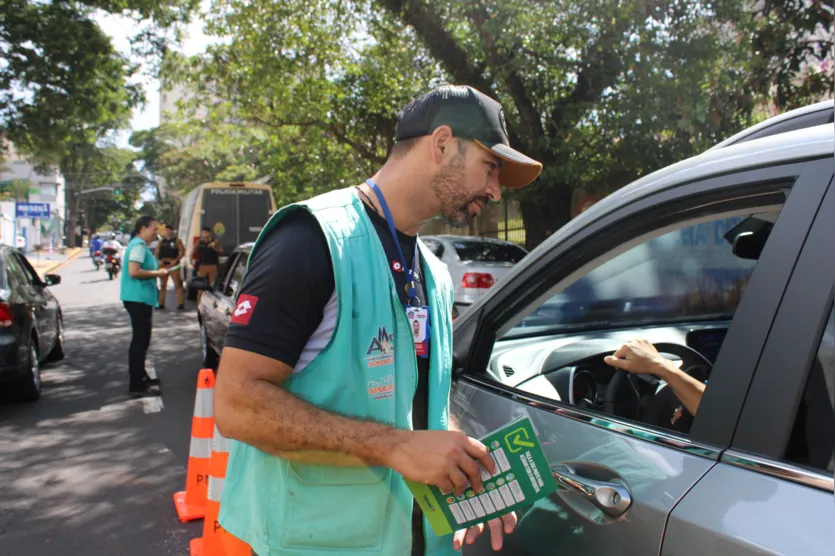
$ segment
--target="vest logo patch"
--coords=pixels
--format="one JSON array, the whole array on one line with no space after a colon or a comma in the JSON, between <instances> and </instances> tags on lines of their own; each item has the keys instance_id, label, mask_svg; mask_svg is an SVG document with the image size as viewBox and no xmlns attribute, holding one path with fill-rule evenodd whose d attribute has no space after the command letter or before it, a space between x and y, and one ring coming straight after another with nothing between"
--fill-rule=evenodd
<instances>
[{"instance_id":1,"label":"vest logo patch","mask_svg":"<svg viewBox=\"0 0 835 556\"><path fill-rule=\"evenodd\" d=\"M258 297L244 294L240 295L232 318L230 322L243 325L247 325L258 302Z\"/></svg>"},{"instance_id":2,"label":"vest logo patch","mask_svg":"<svg viewBox=\"0 0 835 556\"><path fill-rule=\"evenodd\" d=\"M377 400L387 399L393 397L395 389L395 379L393 375L388 375L381 378L379 382L375 381L368 381L368 394L372 399Z\"/></svg>"},{"instance_id":3,"label":"vest logo patch","mask_svg":"<svg viewBox=\"0 0 835 556\"><path fill-rule=\"evenodd\" d=\"M371 368L394 364L394 353L393 336L388 333L385 327L378 327L377 336L372 339L366 353L367 366Z\"/></svg>"}]
</instances>

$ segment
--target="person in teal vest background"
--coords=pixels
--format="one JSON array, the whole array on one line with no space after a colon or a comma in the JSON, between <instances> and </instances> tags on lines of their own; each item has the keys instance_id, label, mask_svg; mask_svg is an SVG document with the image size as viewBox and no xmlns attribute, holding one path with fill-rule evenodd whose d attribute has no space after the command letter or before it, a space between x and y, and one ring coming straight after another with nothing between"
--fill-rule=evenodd
<instances>
[{"instance_id":1,"label":"person in teal vest background","mask_svg":"<svg viewBox=\"0 0 835 556\"><path fill-rule=\"evenodd\" d=\"M464 226L490 202L500 200L500 186L524 187L539 175L541 164L510 148L501 104L470 87L443 86L417 98L399 114L394 146L384 166L364 184L331 192L281 209L267 223L253 247L224 345L215 388L215 422L221 435L232 439L218 522L230 533L249 544L256 556L331 556L338 554L387 556L452 554L485 530L485 524L437 538L405 485L404 478L461 494L468 482L479 492L482 488L479 461L490 470L495 466L484 445L458 431L449 414L452 361L453 284L446 268L416 237L423 222L438 215L454 226ZM504 534L513 532L517 517L511 513L489 523L493 549L501 549Z\"/></svg>"},{"instance_id":2,"label":"person in teal vest background","mask_svg":"<svg viewBox=\"0 0 835 556\"><path fill-rule=\"evenodd\" d=\"M153 309L158 305L157 279L167 274L168 270L158 270L158 263L148 244L156 237L158 222L152 216L142 216L136 221L131 239L125 251L123 259L127 267L122 270L120 297L129 315L132 329L132 337L129 349L129 394L133 397L159 396L159 379L148 376L145 367L145 358L151 342Z\"/></svg>"}]
</instances>

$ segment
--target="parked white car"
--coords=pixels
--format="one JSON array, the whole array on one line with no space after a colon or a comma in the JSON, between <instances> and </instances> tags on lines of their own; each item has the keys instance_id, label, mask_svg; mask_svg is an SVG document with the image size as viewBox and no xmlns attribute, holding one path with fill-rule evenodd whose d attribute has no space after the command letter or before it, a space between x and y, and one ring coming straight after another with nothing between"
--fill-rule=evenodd
<instances>
[{"instance_id":1,"label":"parked white car","mask_svg":"<svg viewBox=\"0 0 835 556\"><path fill-rule=\"evenodd\" d=\"M457 317L467 307L476 301L491 287L508 273L528 253L525 249L512 242L475 236L436 235L432 236L421 236L421 239L439 259L447 265L455 287L453 316Z\"/></svg>"}]
</instances>

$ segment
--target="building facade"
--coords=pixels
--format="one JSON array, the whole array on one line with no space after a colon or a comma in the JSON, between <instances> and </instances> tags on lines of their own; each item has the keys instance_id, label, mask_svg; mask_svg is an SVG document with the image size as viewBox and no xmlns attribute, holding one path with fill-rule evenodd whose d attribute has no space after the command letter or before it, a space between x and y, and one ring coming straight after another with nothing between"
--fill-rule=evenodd
<instances>
[{"instance_id":1,"label":"building facade","mask_svg":"<svg viewBox=\"0 0 835 556\"><path fill-rule=\"evenodd\" d=\"M8 146L5 162L0 170L0 243L19 247L22 239L27 251L32 251L39 247L45 250L63 245L66 210L65 191L65 180L57 169L42 174L37 172L34 164L14 151L13 147ZM15 202L48 203L50 208L50 217L46 219L15 218ZM14 230L10 237L10 230Z\"/></svg>"}]
</instances>

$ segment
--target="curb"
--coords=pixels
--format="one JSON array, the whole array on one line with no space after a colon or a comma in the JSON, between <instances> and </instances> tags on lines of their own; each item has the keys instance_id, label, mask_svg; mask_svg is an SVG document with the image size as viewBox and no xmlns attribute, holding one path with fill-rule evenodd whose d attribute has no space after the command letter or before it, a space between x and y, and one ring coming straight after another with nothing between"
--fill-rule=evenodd
<instances>
[{"instance_id":1,"label":"curb","mask_svg":"<svg viewBox=\"0 0 835 556\"><path fill-rule=\"evenodd\" d=\"M57 262L52 265L44 267L38 271L42 277L46 274L51 273L61 268L71 262L81 254L82 250L81 248L74 248L70 250L70 253L64 261Z\"/></svg>"}]
</instances>

